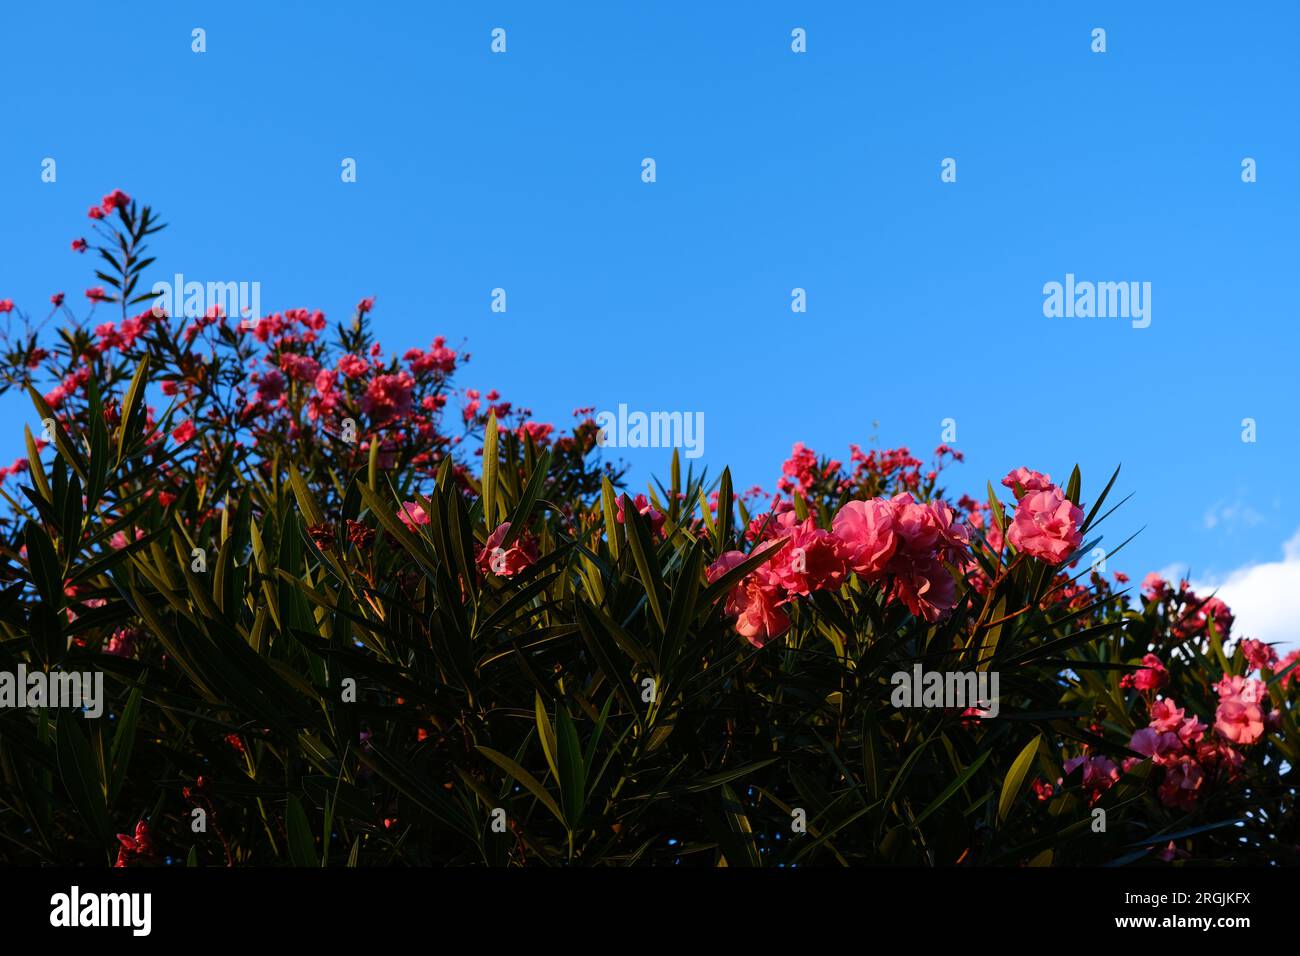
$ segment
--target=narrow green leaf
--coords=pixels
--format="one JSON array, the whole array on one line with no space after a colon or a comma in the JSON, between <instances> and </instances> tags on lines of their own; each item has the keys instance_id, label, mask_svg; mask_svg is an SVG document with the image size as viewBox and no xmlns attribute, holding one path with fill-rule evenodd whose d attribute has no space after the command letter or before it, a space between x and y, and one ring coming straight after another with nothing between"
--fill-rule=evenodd
<instances>
[{"instance_id":1,"label":"narrow green leaf","mask_svg":"<svg viewBox=\"0 0 1300 956\"><path fill-rule=\"evenodd\" d=\"M497 489L498 447L499 431L494 411L490 411L485 429L483 447L483 460L481 480L484 518L489 532L497 526Z\"/></svg>"},{"instance_id":2,"label":"narrow green leaf","mask_svg":"<svg viewBox=\"0 0 1300 956\"><path fill-rule=\"evenodd\" d=\"M554 799L529 772L507 756L483 745L477 745L476 749L486 757L501 768L526 789L544 805L561 824L565 824L565 818L559 806Z\"/></svg>"},{"instance_id":3,"label":"narrow green leaf","mask_svg":"<svg viewBox=\"0 0 1300 956\"><path fill-rule=\"evenodd\" d=\"M300 799L295 794L290 794L287 799L285 821L290 859L293 865L299 867L319 867L319 861L309 820Z\"/></svg>"},{"instance_id":4,"label":"narrow green leaf","mask_svg":"<svg viewBox=\"0 0 1300 956\"><path fill-rule=\"evenodd\" d=\"M113 837L111 826L105 802L104 788L97 771L97 764L87 738L78 725L78 711L67 710L60 713L56 722L56 750L60 776L83 821L89 826L94 834L107 848Z\"/></svg>"},{"instance_id":5,"label":"narrow green leaf","mask_svg":"<svg viewBox=\"0 0 1300 956\"><path fill-rule=\"evenodd\" d=\"M117 445L117 465L122 463L128 439L134 434L135 420L141 408L144 396L144 388L148 367L148 356L146 355L141 361L134 374L122 404Z\"/></svg>"},{"instance_id":6,"label":"narrow green leaf","mask_svg":"<svg viewBox=\"0 0 1300 956\"><path fill-rule=\"evenodd\" d=\"M559 781L560 775L556 758L557 748L555 731L548 717L544 702L539 692L535 694L535 718L544 753L553 776Z\"/></svg>"},{"instance_id":7,"label":"narrow green leaf","mask_svg":"<svg viewBox=\"0 0 1300 956\"><path fill-rule=\"evenodd\" d=\"M1010 767L1004 780L998 806L998 821L1005 820L1018 795L1026 775L1038 750L1042 734L1034 737L1022 750Z\"/></svg>"}]
</instances>

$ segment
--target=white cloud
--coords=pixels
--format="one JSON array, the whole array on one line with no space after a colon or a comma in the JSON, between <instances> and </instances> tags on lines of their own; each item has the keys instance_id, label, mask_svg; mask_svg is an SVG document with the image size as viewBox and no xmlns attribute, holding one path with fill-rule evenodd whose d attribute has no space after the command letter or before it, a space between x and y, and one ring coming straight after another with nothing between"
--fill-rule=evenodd
<instances>
[{"instance_id":1,"label":"white cloud","mask_svg":"<svg viewBox=\"0 0 1300 956\"><path fill-rule=\"evenodd\" d=\"M1252 637L1275 645L1280 654L1300 644L1300 529L1283 546L1283 560L1243 566L1220 578L1193 583L1193 589L1200 593L1217 590L1217 595L1227 603L1234 615L1233 633L1238 636Z\"/></svg>"},{"instance_id":2,"label":"white cloud","mask_svg":"<svg viewBox=\"0 0 1300 956\"><path fill-rule=\"evenodd\" d=\"M1245 502L1239 500L1231 503L1218 502L1206 511L1204 518L1204 527L1211 530L1222 525L1226 531L1240 526L1253 527L1265 522L1265 516Z\"/></svg>"}]
</instances>

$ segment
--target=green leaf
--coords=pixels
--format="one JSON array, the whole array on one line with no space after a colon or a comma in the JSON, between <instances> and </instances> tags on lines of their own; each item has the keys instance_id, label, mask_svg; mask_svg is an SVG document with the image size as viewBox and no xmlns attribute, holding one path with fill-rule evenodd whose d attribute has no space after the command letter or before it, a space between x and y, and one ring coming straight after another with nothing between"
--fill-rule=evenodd
<instances>
[{"instance_id":1,"label":"green leaf","mask_svg":"<svg viewBox=\"0 0 1300 956\"><path fill-rule=\"evenodd\" d=\"M535 718L544 753L553 776L558 780L560 776L556 757L557 751L556 736L555 731L548 717L544 702L540 693L535 693Z\"/></svg>"},{"instance_id":2,"label":"green leaf","mask_svg":"<svg viewBox=\"0 0 1300 956\"><path fill-rule=\"evenodd\" d=\"M557 748L558 778L561 790L561 804L570 830L577 829L585 812L586 798L586 781L587 773L575 724L565 707L561 705L557 710L556 742Z\"/></svg>"},{"instance_id":3,"label":"green leaf","mask_svg":"<svg viewBox=\"0 0 1300 956\"><path fill-rule=\"evenodd\" d=\"M728 825L735 836L732 842L732 853L738 853L740 858L736 859L728 858L729 865L746 865L752 867L761 867L761 860L750 822L736 793L728 784L723 784L721 788L724 810Z\"/></svg>"},{"instance_id":4,"label":"green leaf","mask_svg":"<svg viewBox=\"0 0 1300 956\"><path fill-rule=\"evenodd\" d=\"M498 451L499 431L494 409L489 414L485 429L483 445L483 460L481 482L484 520L488 530L493 530L497 525L496 518Z\"/></svg>"},{"instance_id":5,"label":"green leaf","mask_svg":"<svg viewBox=\"0 0 1300 956\"><path fill-rule=\"evenodd\" d=\"M632 552L649 605L661 632L666 629L666 619L663 606L662 575L655 556L649 528L630 498L624 494L624 523L627 530L627 543Z\"/></svg>"},{"instance_id":6,"label":"green leaf","mask_svg":"<svg viewBox=\"0 0 1300 956\"><path fill-rule=\"evenodd\" d=\"M49 536L44 529L31 520L25 525L24 540L27 550L27 563L34 582L44 602L50 607L56 610L64 607L65 599L63 584L62 570Z\"/></svg>"},{"instance_id":7,"label":"green leaf","mask_svg":"<svg viewBox=\"0 0 1300 956\"><path fill-rule=\"evenodd\" d=\"M310 489L294 464L290 462L288 466L289 477L291 486L301 512L306 519L309 527L321 525L326 521Z\"/></svg>"},{"instance_id":8,"label":"green leaf","mask_svg":"<svg viewBox=\"0 0 1300 956\"><path fill-rule=\"evenodd\" d=\"M52 494L34 438L29 428L24 426L30 473L34 487L45 501L52 501Z\"/></svg>"},{"instance_id":9,"label":"green leaf","mask_svg":"<svg viewBox=\"0 0 1300 956\"><path fill-rule=\"evenodd\" d=\"M918 826L957 792L980 768L990 755L992 751L984 751L928 805L917 816L912 823L913 828Z\"/></svg>"},{"instance_id":10,"label":"green leaf","mask_svg":"<svg viewBox=\"0 0 1300 956\"><path fill-rule=\"evenodd\" d=\"M508 549L519 535L525 530L528 520L537 501L546 478L551 460L551 452L545 451L531 473L518 503L510 518L510 527L500 546L504 549Z\"/></svg>"},{"instance_id":11,"label":"green leaf","mask_svg":"<svg viewBox=\"0 0 1300 956\"><path fill-rule=\"evenodd\" d=\"M135 433L135 419L141 410L144 394L144 388L148 367L148 355L145 355L138 366L126 393L121 410L117 446L117 462L119 467L123 460L128 438Z\"/></svg>"},{"instance_id":12,"label":"green leaf","mask_svg":"<svg viewBox=\"0 0 1300 956\"><path fill-rule=\"evenodd\" d=\"M506 755L482 745L477 745L476 749L486 757L501 768L526 789L544 805L561 824L565 824L565 817L555 800L530 773Z\"/></svg>"},{"instance_id":13,"label":"green leaf","mask_svg":"<svg viewBox=\"0 0 1300 956\"><path fill-rule=\"evenodd\" d=\"M319 867L319 860L316 854L314 839L306 812L300 800L296 795L290 794L287 799L285 819L289 853L292 864L299 867Z\"/></svg>"},{"instance_id":14,"label":"green leaf","mask_svg":"<svg viewBox=\"0 0 1300 956\"><path fill-rule=\"evenodd\" d=\"M132 753L143 694L143 682L133 688L115 729L111 750L111 773L108 800L110 805L115 802L125 780Z\"/></svg>"},{"instance_id":15,"label":"green leaf","mask_svg":"<svg viewBox=\"0 0 1300 956\"><path fill-rule=\"evenodd\" d=\"M701 777L681 788L681 792L691 793L702 792L742 778L776 762L778 758L770 758Z\"/></svg>"},{"instance_id":16,"label":"green leaf","mask_svg":"<svg viewBox=\"0 0 1300 956\"><path fill-rule=\"evenodd\" d=\"M729 468L724 468L720 481L718 494L717 519L719 547L725 550L728 546L731 533L732 509L733 494L732 489L732 480Z\"/></svg>"},{"instance_id":17,"label":"green leaf","mask_svg":"<svg viewBox=\"0 0 1300 956\"><path fill-rule=\"evenodd\" d=\"M1037 752L1042 736L1040 732L1022 750L1010 767L1004 780L998 806L998 821L1004 821L1017 798L1025 777Z\"/></svg>"},{"instance_id":18,"label":"green leaf","mask_svg":"<svg viewBox=\"0 0 1300 956\"><path fill-rule=\"evenodd\" d=\"M98 773L98 766L87 738L78 725L78 711L66 710L60 713L56 722L56 747L58 767L61 779L80 816L106 848L113 839L113 835L105 801L104 787Z\"/></svg>"},{"instance_id":19,"label":"green leaf","mask_svg":"<svg viewBox=\"0 0 1300 956\"><path fill-rule=\"evenodd\" d=\"M602 508L607 540L611 555L614 561L618 561L620 548L619 535L621 526L617 522L617 502L615 489L608 476L602 476Z\"/></svg>"}]
</instances>

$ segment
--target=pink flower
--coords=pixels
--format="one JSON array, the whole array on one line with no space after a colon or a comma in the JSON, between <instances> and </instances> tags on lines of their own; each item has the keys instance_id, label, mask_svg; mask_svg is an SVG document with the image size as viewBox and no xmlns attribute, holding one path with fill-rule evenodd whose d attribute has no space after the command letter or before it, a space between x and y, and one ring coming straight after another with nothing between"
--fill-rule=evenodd
<instances>
[{"instance_id":1,"label":"pink flower","mask_svg":"<svg viewBox=\"0 0 1300 956\"><path fill-rule=\"evenodd\" d=\"M716 559L706 570L706 577L709 583L713 583L724 575L745 562L749 556L742 552L733 550L725 552ZM736 596L738 588L733 588L730 596ZM729 614L734 613L729 605L725 611Z\"/></svg>"},{"instance_id":2,"label":"pink flower","mask_svg":"<svg viewBox=\"0 0 1300 956\"><path fill-rule=\"evenodd\" d=\"M320 370L319 363L310 357L286 351L279 356L279 366L289 377L304 382L312 382Z\"/></svg>"},{"instance_id":3,"label":"pink flower","mask_svg":"<svg viewBox=\"0 0 1300 956\"><path fill-rule=\"evenodd\" d=\"M322 396L328 396L332 394L337 384L338 372L326 369L322 369L317 372L313 385L317 393Z\"/></svg>"},{"instance_id":4,"label":"pink flower","mask_svg":"<svg viewBox=\"0 0 1300 956\"><path fill-rule=\"evenodd\" d=\"M1060 564L1080 546L1082 536L1079 527L1084 517L1081 509L1063 495L1060 489L1054 486L1046 490L1026 494L1019 502L1008 535L1008 541L1021 551L1050 564Z\"/></svg>"},{"instance_id":5,"label":"pink flower","mask_svg":"<svg viewBox=\"0 0 1300 956\"><path fill-rule=\"evenodd\" d=\"M735 625L737 632L754 646L760 648L785 634L790 626L790 618L771 592L762 588L751 578L745 584L747 599L745 605L740 611Z\"/></svg>"},{"instance_id":6,"label":"pink flower","mask_svg":"<svg viewBox=\"0 0 1300 956\"><path fill-rule=\"evenodd\" d=\"M1082 765L1083 770L1082 781L1084 788L1090 792L1090 802L1094 802L1120 778L1120 771L1115 763L1105 756L1099 755L1091 757L1080 756L1066 760L1063 765L1066 776Z\"/></svg>"},{"instance_id":7,"label":"pink flower","mask_svg":"<svg viewBox=\"0 0 1300 956\"><path fill-rule=\"evenodd\" d=\"M104 653L120 657L131 658L135 657L138 649L138 645L143 635L141 631L135 628L123 627L116 630L104 647Z\"/></svg>"},{"instance_id":8,"label":"pink flower","mask_svg":"<svg viewBox=\"0 0 1300 956\"><path fill-rule=\"evenodd\" d=\"M373 418L376 423L383 423L392 418L406 415L411 410L414 381L408 373L403 372L398 374L380 375L372 379L361 401L362 409Z\"/></svg>"},{"instance_id":9,"label":"pink flower","mask_svg":"<svg viewBox=\"0 0 1300 956\"><path fill-rule=\"evenodd\" d=\"M1266 690L1263 682L1237 676L1225 677L1214 687L1221 698L1216 711L1215 731L1223 738L1239 745L1248 745L1260 739L1264 731L1264 714L1260 705L1266 696Z\"/></svg>"},{"instance_id":10,"label":"pink flower","mask_svg":"<svg viewBox=\"0 0 1300 956\"><path fill-rule=\"evenodd\" d=\"M130 866L135 860L142 860L146 862L153 862L155 854L148 823L144 821L139 821L133 835L117 834L117 839L120 845L115 867L124 868Z\"/></svg>"},{"instance_id":11,"label":"pink flower","mask_svg":"<svg viewBox=\"0 0 1300 956\"><path fill-rule=\"evenodd\" d=\"M192 420L188 419L172 431L171 436L179 443L183 444L191 440L195 435L197 430Z\"/></svg>"},{"instance_id":12,"label":"pink flower","mask_svg":"<svg viewBox=\"0 0 1300 956\"><path fill-rule=\"evenodd\" d=\"M1168 672L1158 657L1153 654L1148 654L1143 657L1143 669L1124 676L1121 680L1121 687L1131 687L1143 692L1157 692L1168 684L1169 678Z\"/></svg>"},{"instance_id":13,"label":"pink flower","mask_svg":"<svg viewBox=\"0 0 1300 956\"><path fill-rule=\"evenodd\" d=\"M912 614L932 623L942 620L956 606L956 586L952 574L935 558L894 562L898 567L891 567L891 573L895 574L892 596L901 600Z\"/></svg>"},{"instance_id":14,"label":"pink flower","mask_svg":"<svg viewBox=\"0 0 1300 956\"><path fill-rule=\"evenodd\" d=\"M932 520L939 532L937 554L943 559L955 564L962 564L969 556L970 533L966 525L959 520L956 514L946 502L941 499L934 499L929 504Z\"/></svg>"},{"instance_id":15,"label":"pink flower","mask_svg":"<svg viewBox=\"0 0 1300 956\"><path fill-rule=\"evenodd\" d=\"M996 519L991 518L984 529L984 537L988 547L996 554L1000 556L1005 547L1005 542L1002 530Z\"/></svg>"},{"instance_id":16,"label":"pink flower","mask_svg":"<svg viewBox=\"0 0 1300 956\"><path fill-rule=\"evenodd\" d=\"M442 344L445 340L440 337L427 352L416 348L409 349L402 357L409 363L412 372L419 375L433 371L448 374L455 370L456 362L456 351L445 348Z\"/></svg>"},{"instance_id":17,"label":"pink flower","mask_svg":"<svg viewBox=\"0 0 1300 956\"><path fill-rule=\"evenodd\" d=\"M652 536L658 536L667 517L652 506L646 495L638 494L632 502L639 515L646 518L649 524ZM617 500L617 523L621 524L625 523L624 514L626 495L620 495Z\"/></svg>"},{"instance_id":18,"label":"pink flower","mask_svg":"<svg viewBox=\"0 0 1300 956\"><path fill-rule=\"evenodd\" d=\"M1204 738L1204 732L1209 727L1194 716L1185 719L1178 727L1177 734L1185 746L1191 746Z\"/></svg>"},{"instance_id":19,"label":"pink flower","mask_svg":"<svg viewBox=\"0 0 1300 956\"><path fill-rule=\"evenodd\" d=\"M476 558L476 563L481 573L485 576L490 573L503 577L511 577L535 563L539 557L536 540L526 531L517 536L509 547L502 546L511 526L511 522L507 521L497 527L489 536Z\"/></svg>"},{"instance_id":20,"label":"pink flower","mask_svg":"<svg viewBox=\"0 0 1300 956\"><path fill-rule=\"evenodd\" d=\"M1183 756L1172 761L1166 768L1164 777L1158 788L1158 794L1162 803L1166 806L1179 808L1185 811L1193 809L1197 794L1204 781L1204 774L1198 762L1192 756Z\"/></svg>"},{"instance_id":21,"label":"pink flower","mask_svg":"<svg viewBox=\"0 0 1300 956\"><path fill-rule=\"evenodd\" d=\"M1234 620L1234 616L1229 608L1223 600L1217 597L1211 597L1202 604L1199 610L1200 617L1206 621L1208 633L1208 622L1212 617L1218 638L1222 641L1227 641Z\"/></svg>"},{"instance_id":22,"label":"pink flower","mask_svg":"<svg viewBox=\"0 0 1300 956\"><path fill-rule=\"evenodd\" d=\"M102 210L105 214L111 213L116 207L124 207L128 205L130 201L129 196L119 189L115 189L113 192L103 197L101 206Z\"/></svg>"},{"instance_id":23,"label":"pink flower","mask_svg":"<svg viewBox=\"0 0 1300 956\"><path fill-rule=\"evenodd\" d=\"M12 311L14 307L13 301L9 299L0 300L0 313L8 313Z\"/></svg>"},{"instance_id":24,"label":"pink flower","mask_svg":"<svg viewBox=\"0 0 1300 956\"><path fill-rule=\"evenodd\" d=\"M1170 862L1176 859L1185 859L1190 858L1191 854L1184 850L1177 848L1174 841L1170 840L1166 846L1160 851L1159 858L1164 862Z\"/></svg>"},{"instance_id":25,"label":"pink flower","mask_svg":"<svg viewBox=\"0 0 1300 956\"><path fill-rule=\"evenodd\" d=\"M1154 702L1150 708L1150 726L1158 732L1165 732L1177 730L1184 721L1185 710L1177 707L1175 701L1169 698L1163 698Z\"/></svg>"},{"instance_id":26,"label":"pink flower","mask_svg":"<svg viewBox=\"0 0 1300 956\"><path fill-rule=\"evenodd\" d=\"M79 238L72 241L71 246L73 250L79 253L84 253L88 247L87 241L83 238Z\"/></svg>"},{"instance_id":27,"label":"pink flower","mask_svg":"<svg viewBox=\"0 0 1300 956\"><path fill-rule=\"evenodd\" d=\"M899 556L923 559L934 557L960 564L968 554L969 530L957 520L955 514L946 502L937 499L924 504L916 502L910 493L903 492L890 499L893 527L900 537Z\"/></svg>"},{"instance_id":28,"label":"pink flower","mask_svg":"<svg viewBox=\"0 0 1300 956\"><path fill-rule=\"evenodd\" d=\"M1001 484L1012 490L1018 500L1029 492L1045 491L1053 487L1050 476L1019 466L1003 478Z\"/></svg>"},{"instance_id":29,"label":"pink flower","mask_svg":"<svg viewBox=\"0 0 1300 956\"><path fill-rule=\"evenodd\" d=\"M1182 752L1183 744L1178 734L1171 732L1161 732L1149 727L1140 729L1133 734L1129 746L1133 750L1152 758L1158 763L1172 755L1176 756Z\"/></svg>"},{"instance_id":30,"label":"pink flower","mask_svg":"<svg viewBox=\"0 0 1300 956\"><path fill-rule=\"evenodd\" d=\"M916 502L910 493L904 492L894 496L889 502L893 515L893 525L900 537L899 550L916 557L929 557L940 543L941 529L936 516L929 506Z\"/></svg>"},{"instance_id":31,"label":"pink flower","mask_svg":"<svg viewBox=\"0 0 1300 956\"><path fill-rule=\"evenodd\" d=\"M265 373L260 379L257 390L259 399L267 403L277 401L284 392L286 381L284 377L279 371L272 370Z\"/></svg>"},{"instance_id":32,"label":"pink flower","mask_svg":"<svg viewBox=\"0 0 1300 956\"><path fill-rule=\"evenodd\" d=\"M1287 673L1287 668L1300 661L1300 649L1292 651L1277 664L1273 669L1277 673L1285 673L1280 682L1284 689L1292 682L1300 683L1300 664Z\"/></svg>"},{"instance_id":33,"label":"pink flower","mask_svg":"<svg viewBox=\"0 0 1300 956\"><path fill-rule=\"evenodd\" d=\"M1142 588L1143 595L1151 601L1159 600L1168 590L1168 584L1157 572L1152 572L1147 574L1143 581Z\"/></svg>"},{"instance_id":34,"label":"pink flower","mask_svg":"<svg viewBox=\"0 0 1300 956\"><path fill-rule=\"evenodd\" d=\"M415 531L418 526L430 524L430 518L422 506L415 502L404 502L398 516L410 531Z\"/></svg>"},{"instance_id":35,"label":"pink flower","mask_svg":"<svg viewBox=\"0 0 1300 956\"><path fill-rule=\"evenodd\" d=\"M812 590L839 589L847 575L847 566L842 553L839 539L829 532L816 528L815 519L810 517L791 531L788 543L774 559L774 571L781 586L791 595L808 595Z\"/></svg>"},{"instance_id":36,"label":"pink flower","mask_svg":"<svg viewBox=\"0 0 1300 956\"><path fill-rule=\"evenodd\" d=\"M746 530L745 535L746 540L755 541L783 537L789 534L799 521L792 502L783 501L776 504L769 514L753 516Z\"/></svg>"},{"instance_id":37,"label":"pink flower","mask_svg":"<svg viewBox=\"0 0 1300 956\"><path fill-rule=\"evenodd\" d=\"M833 520L834 535L841 541L841 556L862 579L870 581L886 576L892 577L891 597L902 601L913 614L933 623L946 616L956 604L956 585L952 575L944 566L944 560L963 568L970 562L969 531L944 500L918 503L910 493L903 492L888 500L880 498L847 502Z\"/></svg>"},{"instance_id":38,"label":"pink flower","mask_svg":"<svg viewBox=\"0 0 1300 956\"><path fill-rule=\"evenodd\" d=\"M864 501L849 501L837 513L832 523L833 532L842 542L846 558L853 571L865 579L874 579L882 576L898 545L898 537L893 528L893 510L888 502L879 497Z\"/></svg>"},{"instance_id":39,"label":"pink flower","mask_svg":"<svg viewBox=\"0 0 1300 956\"><path fill-rule=\"evenodd\" d=\"M366 360L356 355L348 353L339 358L338 369L346 378L355 379L364 376L370 368Z\"/></svg>"},{"instance_id":40,"label":"pink flower","mask_svg":"<svg viewBox=\"0 0 1300 956\"><path fill-rule=\"evenodd\" d=\"M86 290L85 296L93 302L103 301L106 297L105 290L101 287L93 287Z\"/></svg>"},{"instance_id":41,"label":"pink flower","mask_svg":"<svg viewBox=\"0 0 1300 956\"><path fill-rule=\"evenodd\" d=\"M1275 670L1278 659L1278 655L1272 647L1254 639L1244 638L1238 643L1251 670L1260 670L1264 669Z\"/></svg>"},{"instance_id":42,"label":"pink flower","mask_svg":"<svg viewBox=\"0 0 1300 956\"><path fill-rule=\"evenodd\" d=\"M1207 740L1200 743L1196 748L1195 758L1205 770L1217 770L1223 772L1231 781L1241 773L1245 765L1245 757L1230 745L1221 740Z\"/></svg>"},{"instance_id":43,"label":"pink flower","mask_svg":"<svg viewBox=\"0 0 1300 956\"><path fill-rule=\"evenodd\" d=\"M792 449L791 456L782 466L783 477L777 482L780 489L788 493L795 491L805 491L822 475L818 468L817 455L813 450L806 448L802 442L796 442ZM832 469L828 467L825 472L830 473Z\"/></svg>"},{"instance_id":44,"label":"pink flower","mask_svg":"<svg viewBox=\"0 0 1300 956\"><path fill-rule=\"evenodd\" d=\"M113 534L110 539L110 546L115 549L120 549L128 546L130 540L124 531L118 531ZM145 537L146 533L142 528L135 528L133 540L138 541Z\"/></svg>"},{"instance_id":45,"label":"pink flower","mask_svg":"<svg viewBox=\"0 0 1300 956\"><path fill-rule=\"evenodd\" d=\"M791 623L788 614L781 606L784 601L779 584L769 565L763 564L730 590L724 611L727 615L736 617L735 630L753 645L760 648L787 632ZM711 584L750 557L739 551L730 551L725 553L707 569L706 576Z\"/></svg>"}]
</instances>

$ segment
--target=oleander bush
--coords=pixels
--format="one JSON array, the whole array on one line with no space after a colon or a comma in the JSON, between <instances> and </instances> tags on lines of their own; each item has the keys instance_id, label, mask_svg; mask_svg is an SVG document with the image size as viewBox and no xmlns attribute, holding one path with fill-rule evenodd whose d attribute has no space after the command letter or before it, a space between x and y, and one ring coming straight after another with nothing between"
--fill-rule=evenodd
<instances>
[{"instance_id":1,"label":"oleander bush","mask_svg":"<svg viewBox=\"0 0 1300 956\"><path fill-rule=\"evenodd\" d=\"M468 356L440 339L393 357L374 339L369 298L343 323L306 308L259 316L163 314L147 287L157 215L117 190L91 211L95 238L72 245L97 263L90 319L78 318L59 294L42 324L4 299L3 390L31 398L25 455L4 471L6 514L0 526L0 671L103 672L107 703L98 720L71 708L0 708L0 859L16 864L155 865L1000 865L1297 863L1295 659L1235 633L1224 602L1150 575L1138 596L1093 565L1116 479L1087 487L1077 469L1064 484L1022 467L979 496L950 500L938 482L959 452L941 445L928 465L905 450L859 449L837 462L796 444L772 495L735 490L729 474L683 473L676 456L645 492L629 490L587 408L563 431L498 395L453 384ZM996 698L899 707L898 677L920 673L996 675Z\"/></svg>"}]
</instances>

